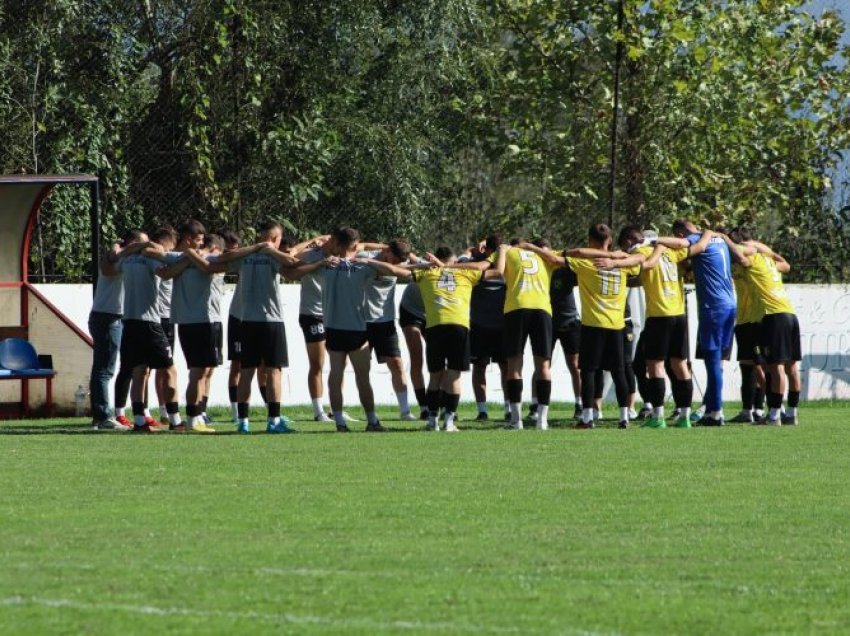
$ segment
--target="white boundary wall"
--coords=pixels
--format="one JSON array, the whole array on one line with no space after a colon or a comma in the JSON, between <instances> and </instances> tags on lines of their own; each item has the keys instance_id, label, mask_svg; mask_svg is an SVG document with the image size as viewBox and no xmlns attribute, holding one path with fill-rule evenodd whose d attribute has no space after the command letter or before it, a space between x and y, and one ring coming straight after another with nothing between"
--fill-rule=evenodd
<instances>
[{"instance_id":1,"label":"white boundary wall","mask_svg":"<svg viewBox=\"0 0 850 636\"><path fill-rule=\"evenodd\" d=\"M797 311L801 326L803 359L802 368L804 399L850 398L850 286L787 285L789 295ZM284 374L283 404L302 404L310 401L306 386L307 359L300 328L297 321L299 285L282 285L290 365ZM85 332L92 299L91 285L36 285L39 290ZM557 350L553 362L553 401L570 401L574 399L562 353ZM396 403L387 367L373 363L372 380L377 402L383 404ZM210 399L211 404L223 405L228 403L227 380L228 364L225 360L225 365L215 372ZM733 349L733 362L727 365L724 380L724 400L731 401L738 399L740 378ZM501 403L502 395L497 367L491 364L488 371L488 400ZM354 406L358 404L353 374L349 369L345 383L345 405ZM175 356L179 379L181 406L185 390L187 372L182 353L178 351ZM696 384L694 400L698 402L705 387L705 372L699 360L694 362ZM526 351L524 400L530 399L531 356ZM463 375L462 401L474 400L469 373ZM696 330L696 319L692 300L690 309L691 351L693 356ZM74 405L74 395L56 395L57 404ZM641 294L633 294L632 303L634 315L640 315ZM69 385L88 387L88 375L83 375ZM399 329L399 336L406 366L408 361L403 337ZM229 307L232 290L230 286L222 307ZM252 403L260 403L260 397L255 387ZM611 387L607 386L606 398L613 399ZM62 351L45 351L56 356L62 356ZM401 298L401 285L395 297ZM410 400L416 405L411 389Z\"/></svg>"}]
</instances>

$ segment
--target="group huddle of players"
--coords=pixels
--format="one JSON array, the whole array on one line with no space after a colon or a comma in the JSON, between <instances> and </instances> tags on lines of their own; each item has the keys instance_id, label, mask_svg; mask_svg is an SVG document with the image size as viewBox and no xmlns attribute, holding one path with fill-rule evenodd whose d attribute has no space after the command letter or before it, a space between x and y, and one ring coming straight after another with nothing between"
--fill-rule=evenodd
<instances>
[{"instance_id":1,"label":"group huddle of players","mask_svg":"<svg viewBox=\"0 0 850 636\"><path fill-rule=\"evenodd\" d=\"M500 365L507 428L522 429L523 353L529 340L534 361L532 419L538 429L547 430L552 381L550 361L558 340L564 350L576 400L576 428L594 428L604 371L610 372L617 397L620 429L629 427L636 386L644 399L642 426L664 429L665 376L669 377L676 410L672 426L691 427L693 394L684 286L685 270L693 270L699 319L697 355L705 360L708 379L701 425L722 425L722 373L735 331L742 374L742 412L733 420L777 425L797 423L800 347L799 325L781 281L789 263L740 228L728 234L698 229L686 220L675 221L670 237L645 236L639 227L627 226L620 232L615 249L611 228L599 223L589 227L587 247L556 251L544 240L503 242L494 235L457 257L449 247L416 256L404 238L385 243L362 243L358 231L346 227L298 245L282 246L283 226L270 220L259 229L258 243L242 247L236 233L208 234L201 223L191 219L176 231L166 226L149 237L141 230L131 230L103 256L89 326L94 343L91 391L94 428L148 432L162 429L214 433L206 413L211 374L223 361L222 299L226 272L238 277L228 319L229 396L238 432L250 433L249 400L255 374L267 407L267 433L292 433L289 419L281 413L281 369L289 365L279 278L301 281L299 317L309 360L307 379L316 421L332 422L344 433L352 420L343 409L343 373L350 360L369 431L386 431L377 417L369 375L372 355L389 369L402 420L425 419L429 430L455 431L462 373L471 368L479 419L487 419L485 369L491 361ZM644 290L647 316L637 347L633 347L627 312L627 291L638 284ZM189 369L184 422L178 409L176 372L172 360L175 327ZM412 414L396 323L402 328L410 357L410 378L421 413ZM154 370L161 417L158 423L147 410L149 373ZM121 351L113 411L107 393ZM327 386L331 415L325 411L323 369L329 363ZM397 314L395 292L398 279L407 282ZM761 417L760 396L767 397L769 410ZM133 420L124 414L129 391ZM422 373L423 343L428 379ZM580 315L573 295L579 287ZM781 410L787 387L787 409Z\"/></svg>"}]
</instances>

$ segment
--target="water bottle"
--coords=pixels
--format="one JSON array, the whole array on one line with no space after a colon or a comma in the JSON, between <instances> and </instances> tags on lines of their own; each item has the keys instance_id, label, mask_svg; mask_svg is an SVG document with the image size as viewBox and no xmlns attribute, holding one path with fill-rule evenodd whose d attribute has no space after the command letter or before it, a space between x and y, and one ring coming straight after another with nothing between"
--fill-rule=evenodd
<instances>
[{"instance_id":1,"label":"water bottle","mask_svg":"<svg viewBox=\"0 0 850 636\"><path fill-rule=\"evenodd\" d=\"M75 393L75 416L80 417L84 415L86 398L88 394L86 390L83 385L79 385L77 390Z\"/></svg>"}]
</instances>

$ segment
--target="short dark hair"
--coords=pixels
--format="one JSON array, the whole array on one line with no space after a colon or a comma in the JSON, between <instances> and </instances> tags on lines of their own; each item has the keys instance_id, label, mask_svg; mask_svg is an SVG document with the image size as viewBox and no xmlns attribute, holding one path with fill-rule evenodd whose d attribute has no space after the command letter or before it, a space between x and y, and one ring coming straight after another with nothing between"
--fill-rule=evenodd
<instances>
[{"instance_id":1,"label":"short dark hair","mask_svg":"<svg viewBox=\"0 0 850 636\"><path fill-rule=\"evenodd\" d=\"M444 261L451 258L455 255L454 251L450 247L444 246L439 246L435 252L435 255L440 261Z\"/></svg>"},{"instance_id":2,"label":"short dark hair","mask_svg":"<svg viewBox=\"0 0 850 636\"><path fill-rule=\"evenodd\" d=\"M144 233L142 229L136 228L132 228L126 230L122 236L120 242L123 247L131 243L140 241Z\"/></svg>"},{"instance_id":3,"label":"short dark hair","mask_svg":"<svg viewBox=\"0 0 850 636\"><path fill-rule=\"evenodd\" d=\"M510 246L515 246L519 244L522 240L521 238L517 237L512 237L509 241Z\"/></svg>"},{"instance_id":4,"label":"short dark hair","mask_svg":"<svg viewBox=\"0 0 850 636\"><path fill-rule=\"evenodd\" d=\"M620 247L629 247L643 241L644 237L641 227L637 225L627 225L622 228L618 236L617 242Z\"/></svg>"},{"instance_id":5,"label":"short dark hair","mask_svg":"<svg viewBox=\"0 0 850 636\"><path fill-rule=\"evenodd\" d=\"M503 242L503 240L501 236L497 234L490 234L485 239L485 250L492 252L496 251Z\"/></svg>"},{"instance_id":6,"label":"short dark hair","mask_svg":"<svg viewBox=\"0 0 850 636\"><path fill-rule=\"evenodd\" d=\"M348 250L360 240L360 234L356 229L349 227L339 227L332 233L332 237L340 249Z\"/></svg>"},{"instance_id":7,"label":"short dark hair","mask_svg":"<svg viewBox=\"0 0 850 636\"><path fill-rule=\"evenodd\" d=\"M178 231L180 238L187 237L192 237L198 234L206 234L206 230L203 224L196 219L190 219L181 224Z\"/></svg>"},{"instance_id":8,"label":"short dark hair","mask_svg":"<svg viewBox=\"0 0 850 636\"><path fill-rule=\"evenodd\" d=\"M551 243L546 238L539 237L532 240L531 243L540 248L551 248Z\"/></svg>"},{"instance_id":9,"label":"short dark hair","mask_svg":"<svg viewBox=\"0 0 850 636\"><path fill-rule=\"evenodd\" d=\"M231 230L225 230L220 234L226 246L237 247L241 244L241 238L239 234L235 231Z\"/></svg>"},{"instance_id":10,"label":"short dark hair","mask_svg":"<svg viewBox=\"0 0 850 636\"><path fill-rule=\"evenodd\" d=\"M687 220L683 218L675 219L672 225L671 230L674 235L678 234L682 234L687 235L690 233L688 227L690 224Z\"/></svg>"},{"instance_id":11,"label":"short dark hair","mask_svg":"<svg viewBox=\"0 0 850 636\"><path fill-rule=\"evenodd\" d=\"M217 234L211 233L205 235L203 247L207 249L215 248L223 252L224 246L224 241L223 237Z\"/></svg>"},{"instance_id":12,"label":"short dark hair","mask_svg":"<svg viewBox=\"0 0 850 636\"><path fill-rule=\"evenodd\" d=\"M410 242L405 238L401 238L390 241L388 244L388 248L393 255L401 261L406 261L410 254L412 248Z\"/></svg>"},{"instance_id":13,"label":"short dark hair","mask_svg":"<svg viewBox=\"0 0 850 636\"><path fill-rule=\"evenodd\" d=\"M160 243L165 240L170 240L176 243L177 239L177 233L173 226L169 225L163 225L155 230L151 236L153 242Z\"/></svg>"},{"instance_id":14,"label":"short dark hair","mask_svg":"<svg viewBox=\"0 0 850 636\"><path fill-rule=\"evenodd\" d=\"M611 238L612 234L611 230L606 224L598 223L590 226L588 233L588 238L602 244L607 240Z\"/></svg>"},{"instance_id":15,"label":"short dark hair","mask_svg":"<svg viewBox=\"0 0 850 636\"><path fill-rule=\"evenodd\" d=\"M277 221L273 219L267 219L261 223L258 228L260 233L268 233L274 230L278 230L283 234L283 228L282 224Z\"/></svg>"}]
</instances>

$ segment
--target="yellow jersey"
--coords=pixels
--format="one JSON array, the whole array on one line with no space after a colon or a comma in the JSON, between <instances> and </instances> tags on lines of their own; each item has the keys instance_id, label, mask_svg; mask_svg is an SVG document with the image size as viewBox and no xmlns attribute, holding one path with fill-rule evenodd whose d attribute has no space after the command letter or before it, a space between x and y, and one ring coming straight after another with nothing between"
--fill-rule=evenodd
<instances>
[{"instance_id":1,"label":"yellow jersey","mask_svg":"<svg viewBox=\"0 0 850 636\"><path fill-rule=\"evenodd\" d=\"M641 270L640 265L624 268L605 270L596 267L591 259L567 257L567 264L577 277L581 304L581 325L609 329L620 330L625 327L624 317L628 290L627 279L629 275L638 275Z\"/></svg>"},{"instance_id":2,"label":"yellow jersey","mask_svg":"<svg viewBox=\"0 0 850 636\"><path fill-rule=\"evenodd\" d=\"M758 253L749 257L751 265L746 270L748 278L756 297L760 300L765 315L784 313L795 314L794 308L789 300L782 281L781 273L777 270L775 262L772 257Z\"/></svg>"},{"instance_id":3,"label":"yellow jersey","mask_svg":"<svg viewBox=\"0 0 850 636\"><path fill-rule=\"evenodd\" d=\"M476 269L461 269L449 267L413 270L413 279L420 289L426 314L426 328L448 324L455 324L469 328L470 320L470 304L473 287L483 279L484 273Z\"/></svg>"},{"instance_id":4,"label":"yellow jersey","mask_svg":"<svg viewBox=\"0 0 850 636\"><path fill-rule=\"evenodd\" d=\"M511 247L506 254L504 277L506 285L506 295L504 309L504 314L519 309L541 309L551 315L550 285L552 272L560 267L545 260L533 252L516 247Z\"/></svg>"},{"instance_id":5,"label":"yellow jersey","mask_svg":"<svg viewBox=\"0 0 850 636\"><path fill-rule=\"evenodd\" d=\"M737 263L733 263L731 272L736 294L737 306L736 325L741 324L759 323L764 315L764 309L760 299L751 285L749 277L747 273L747 268Z\"/></svg>"},{"instance_id":6,"label":"yellow jersey","mask_svg":"<svg viewBox=\"0 0 850 636\"><path fill-rule=\"evenodd\" d=\"M685 311L683 287L679 275L679 264L688 258L688 247L677 249L667 249L662 252L656 266L650 269L642 270L640 276L645 295L647 308L647 317L668 317L685 315ZM654 247L644 246L634 250L648 258L653 253Z\"/></svg>"}]
</instances>

